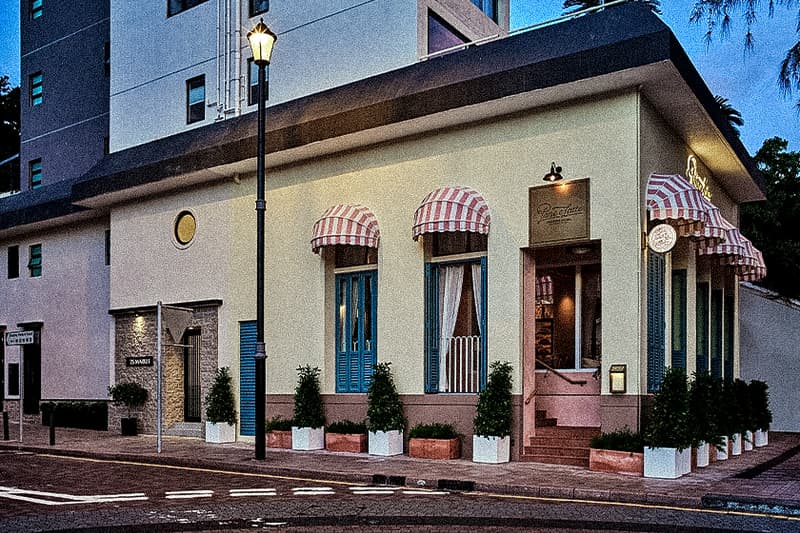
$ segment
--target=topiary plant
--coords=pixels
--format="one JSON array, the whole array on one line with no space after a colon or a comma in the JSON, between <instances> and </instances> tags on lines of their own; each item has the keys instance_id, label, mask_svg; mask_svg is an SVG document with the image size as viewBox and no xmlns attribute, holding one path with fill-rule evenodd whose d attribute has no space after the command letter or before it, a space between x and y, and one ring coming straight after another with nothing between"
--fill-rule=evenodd
<instances>
[{"instance_id":1,"label":"topiary plant","mask_svg":"<svg viewBox=\"0 0 800 533\"><path fill-rule=\"evenodd\" d=\"M293 419L296 426L301 427L319 428L325 426L325 418L323 404L321 396L319 375L321 370L317 367L310 367L310 364L305 366L297 368L298 374L298 380L294 397L294 414Z\"/></svg>"},{"instance_id":2,"label":"topiary plant","mask_svg":"<svg viewBox=\"0 0 800 533\"><path fill-rule=\"evenodd\" d=\"M235 425L237 418L237 412L235 408L235 400L233 392L232 381L228 367L223 367L218 369L212 386L205 399L206 407L206 415L207 421L214 423L225 423Z\"/></svg>"},{"instance_id":3,"label":"topiary plant","mask_svg":"<svg viewBox=\"0 0 800 533\"><path fill-rule=\"evenodd\" d=\"M494 361L490 367L490 371L485 389L479 393L474 422L474 434L483 437L505 437L511 435L512 423L512 368L509 362Z\"/></svg>"},{"instance_id":4,"label":"topiary plant","mask_svg":"<svg viewBox=\"0 0 800 533\"><path fill-rule=\"evenodd\" d=\"M679 452L691 446L692 434L689 424L689 393L686 375L683 369L671 367L666 369L663 381L659 390L655 395L653 408L645 434L645 441L648 447L676 448Z\"/></svg>"},{"instance_id":5,"label":"topiary plant","mask_svg":"<svg viewBox=\"0 0 800 533\"><path fill-rule=\"evenodd\" d=\"M718 423L719 418L718 414L721 390L721 380L713 377L707 372L695 373L695 378L689 388L689 421L693 445L698 446L702 441L719 448L722 444L722 435Z\"/></svg>"},{"instance_id":6,"label":"topiary plant","mask_svg":"<svg viewBox=\"0 0 800 533\"><path fill-rule=\"evenodd\" d=\"M750 395L750 390L746 382L740 379L733 380L733 392L736 398L737 412L735 423L736 432L744 435L745 432L753 428L753 420Z\"/></svg>"},{"instance_id":7,"label":"topiary plant","mask_svg":"<svg viewBox=\"0 0 800 533\"><path fill-rule=\"evenodd\" d=\"M117 404L125 405L128 410L128 418L132 418L132 410L144 405L147 400L148 396L147 390L137 383L133 382L122 382L108 388L108 390L113 402Z\"/></svg>"},{"instance_id":8,"label":"topiary plant","mask_svg":"<svg viewBox=\"0 0 800 533\"><path fill-rule=\"evenodd\" d=\"M769 430L770 425L772 421L772 414L769 405L768 384L758 380L752 380L748 386L750 390L750 399L752 403L753 427L760 430L765 431Z\"/></svg>"},{"instance_id":9,"label":"topiary plant","mask_svg":"<svg viewBox=\"0 0 800 533\"><path fill-rule=\"evenodd\" d=\"M367 427L371 432L381 431L402 430L407 426L403 410L403 405L393 379L389 362L382 362L374 365L374 370L368 392L368 407L367 411L368 421Z\"/></svg>"}]
</instances>

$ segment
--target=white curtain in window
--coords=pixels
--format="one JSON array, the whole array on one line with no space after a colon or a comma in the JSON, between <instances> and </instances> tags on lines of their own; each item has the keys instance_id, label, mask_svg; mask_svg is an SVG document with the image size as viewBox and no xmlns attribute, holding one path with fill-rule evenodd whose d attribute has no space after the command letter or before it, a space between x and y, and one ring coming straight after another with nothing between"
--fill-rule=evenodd
<instances>
[{"instance_id":1,"label":"white curtain in window","mask_svg":"<svg viewBox=\"0 0 800 533\"><path fill-rule=\"evenodd\" d=\"M471 266L472 282L474 298L479 334L482 338L484 334L483 328L482 304L482 288L481 263L473 263Z\"/></svg>"},{"instance_id":2,"label":"white curtain in window","mask_svg":"<svg viewBox=\"0 0 800 533\"><path fill-rule=\"evenodd\" d=\"M447 375L447 351L455 328L461 296L464 276L464 265L439 267L440 307L439 305L440 321L439 376L439 392L445 392L449 390Z\"/></svg>"}]
</instances>

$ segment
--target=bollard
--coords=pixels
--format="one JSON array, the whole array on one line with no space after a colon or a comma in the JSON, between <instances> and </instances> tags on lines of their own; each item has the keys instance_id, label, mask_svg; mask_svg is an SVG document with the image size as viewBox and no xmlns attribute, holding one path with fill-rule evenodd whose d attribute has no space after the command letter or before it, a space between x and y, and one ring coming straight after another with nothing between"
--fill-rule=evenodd
<instances>
[{"instance_id":1,"label":"bollard","mask_svg":"<svg viewBox=\"0 0 800 533\"><path fill-rule=\"evenodd\" d=\"M3 440L8 442L9 438L9 430L8 413L7 411L3 411L2 415L3 421Z\"/></svg>"},{"instance_id":2,"label":"bollard","mask_svg":"<svg viewBox=\"0 0 800 533\"><path fill-rule=\"evenodd\" d=\"M50 413L49 422L49 445L54 447L55 443L55 409L52 409Z\"/></svg>"}]
</instances>

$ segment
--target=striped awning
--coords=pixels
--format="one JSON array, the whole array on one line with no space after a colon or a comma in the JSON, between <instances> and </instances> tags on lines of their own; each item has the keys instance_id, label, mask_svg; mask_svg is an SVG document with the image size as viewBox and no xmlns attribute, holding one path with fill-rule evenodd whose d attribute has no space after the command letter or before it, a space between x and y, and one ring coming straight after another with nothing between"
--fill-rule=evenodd
<instances>
[{"instance_id":1,"label":"striped awning","mask_svg":"<svg viewBox=\"0 0 800 533\"><path fill-rule=\"evenodd\" d=\"M318 254L320 247L335 245L350 245L377 248L380 234L377 220L375 216L368 208L361 205L348 205L340 204L327 209L315 223L313 227L313 236L311 240L312 251Z\"/></svg>"},{"instance_id":2,"label":"striped awning","mask_svg":"<svg viewBox=\"0 0 800 533\"><path fill-rule=\"evenodd\" d=\"M729 263L731 258L743 256L747 253L745 246L744 239L739 230L723 217L721 221L725 237L724 241L713 246L701 246L698 250L699 255L713 255L722 256L725 263Z\"/></svg>"},{"instance_id":3,"label":"striped awning","mask_svg":"<svg viewBox=\"0 0 800 533\"><path fill-rule=\"evenodd\" d=\"M667 175L651 174L648 180L646 204L649 212L650 220L663 220L674 226L680 236L691 236L696 233L702 231L708 219L705 200L701 192L684 178L678 175Z\"/></svg>"},{"instance_id":4,"label":"striped awning","mask_svg":"<svg viewBox=\"0 0 800 533\"><path fill-rule=\"evenodd\" d=\"M704 207L706 211L707 219L702 229L696 232L692 235L692 239L698 242L698 247L702 248L707 247L713 247L726 241L726 229L725 224L729 225L715 205L703 197Z\"/></svg>"},{"instance_id":5,"label":"striped awning","mask_svg":"<svg viewBox=\"0 0 800 533\"><path fill-rule=\"evenodd\" d=\"M757 281L766 276L766 266L761 252L729 222L723 218L723 226L725 230L725 241L715 246L699 248L698 254L709 256L719 256L722 264L734 266L736 273L745 281Z\"/></svg>"},{"instance_id":6,"label":"striped awning","mask_svg":"<svg viewBox=\"0 0 800 533\"><path fill-rule=\"evenodd\" d=\"M449 232L468 232L484 234L488 234L491 219L488 207L483 197L477 192L469 187L458 186L440 188L433 191L426 196L414 214L413 233L414 240L424 233Z\"/></svg>"},{"instance_id":7,"label":"striped awning","mask_svg":"<svg viewBox=\"0 0 800 533\"><path fill-rule=\"evenodd\" d=\"M753 247L753 251L755 256L756 264L751 267L742 266L737 272L742 280L747 281L758 281L766 277L767 271L765 263L761 251Z\"/></svg>"}]
</instances>

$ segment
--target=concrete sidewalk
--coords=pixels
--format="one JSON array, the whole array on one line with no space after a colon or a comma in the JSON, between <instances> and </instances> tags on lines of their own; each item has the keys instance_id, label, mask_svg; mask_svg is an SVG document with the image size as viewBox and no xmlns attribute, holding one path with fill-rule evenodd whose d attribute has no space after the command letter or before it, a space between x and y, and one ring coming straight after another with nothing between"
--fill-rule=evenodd
<instances>
[{"instance_id":1,"label":"concrete sidewalk","mask_svg":"<svg viewBox=\"0 0 800 533\"><path fill-rule=\"evenodd\" d=\"M213 446L195 438L163 437L161 454L156 453L156 436L121 437L116 431L97 431L56 428L56 446L49 446L48 428L27 423L23 428L24 442L18 443L18 427L12 423L9 441L0 441L0 449L16 449L43 453L271 474L316 480L328 479L358 483L388 483L562 499L578 499L693 507L720 507L756 510L781 514L800 515L800 433L770 433L770 445L712 465L676 480L659 480L593 472L577 467L515 462L498 465L475 464L466 459L443 461L417 459L406 456L383 457L322 451L301 452L288 450L267 449L266 461L254 460L254 444L243 442Z\"/></svg>"}]
</instances>

